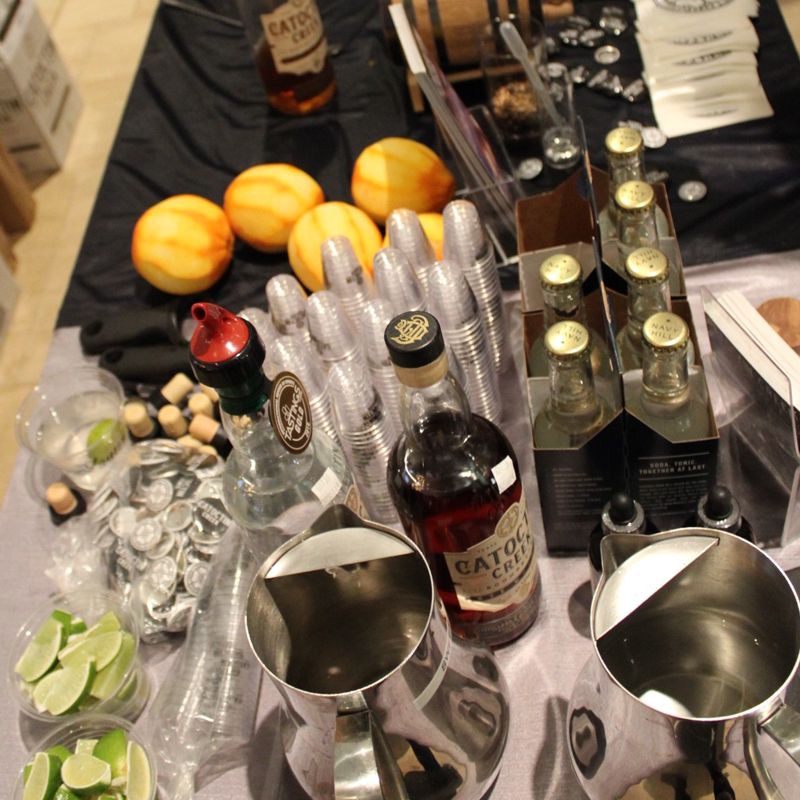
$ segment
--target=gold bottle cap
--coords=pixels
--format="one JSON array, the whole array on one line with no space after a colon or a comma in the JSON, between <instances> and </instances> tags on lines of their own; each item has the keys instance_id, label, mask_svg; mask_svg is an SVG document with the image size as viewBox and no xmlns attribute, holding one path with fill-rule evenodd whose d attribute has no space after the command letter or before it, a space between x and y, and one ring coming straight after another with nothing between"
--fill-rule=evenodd
<instances>
[{"instance_id":1,"label":"gold bottle cap","mask_svg":"<svg viewBox=\"0 0 800 800\"><path fill-rule=\"evenodd\" d=\"M65 483L59 481L51 484L47 487L45 495L48 504L56 514L63 515L69 514L75 509L78 504L77 499L74 494Z\"/></svg>"},{"instance_id":2,"label":"gold bottle cap","mask_svg":"<svg viewBox=\"0 0 800 800\"><path fill-rule=\"evenodd\" d=\"M547 330L544 341L547 351L551 354L558 357L574 357L579 356L585 352L589 346L590 338L587 329L579 323L571 320L556 323Z\"/></svg>"},{"instance_id":3,"label":"gold bottle cap","mask_svg":"<svg viewBox=\"0 0 800 800\"><path fill-rule=\"evenodd\" d=\"M643 139L640 133L636 129L628 127L619 127L610 131L605 138L605 148L607 152L612 155L633 155L642 150L644 146Z\"/></svg>"},{"instance_id":4,"label":"gold bottle cap","mask_svg":"<svg viewBox=\"0 0 800 800\"><path fill-rule=\"evenodd\" d=\"M659 350L669 350L678 349L686 345L689 338L689 329L685 321L679 316L671 312L659 312L649 317L645 322L642 329L643 340L652 347Z\"/></svg>"},{"instance_id":5,"label":"gold bottle cap","mask_svg":"<svg viewBox=\"0 0 800 800\"><path fill-rule=\"evenodd\" d=\"M582 278L582 268L580 262L570 254L560 253L549 257L542 263L539 270L540 282L544 287L560 287L574 283Z\"/></svg>"},{"instance_id":6,"label":"gold bottle cap","mask_svg":"<svg viewBox=\"0 0 800 800\"><path fill-rule=\"evenodd\" d=\"M615 203L620 209L630 212L645 212L653 206L655 201L655 194L653 188L649 183L642 181L628 181L619 186L615 194Z\"/></svg>"},{"instance_id":7,"label":"gold bottle cap","mask_svg":"<svg viewBox=\"0 0 800 800\"><path fill-rule=\"evenodd\" d=\"M187 429L187 423L180 410L174 405L165 405L158 411L158 420L166 435L172 438L176 439L184 435Z\"/></svg>"},{"instance_id":8,"label":"gold bottle cap","mask_svg":"<svg viewBox=\"0 0 800 800\"><path fill-rule=\"evenodd\" d=\"M625 268L629 277L638 283L657 283L663 281L668 276L669 263L665 254L660 249L649 247L641 247L631 252L625 262Z\"/></svg>"},{"instance_id":9,"label":"gold bottle cap","mask_svg":"<svg viewBox=\"0 0 800 800\"><path fill-rule=\"evenodd\" d=\"M168 402L174 405L179 405L192 389L195 383L185 373L176 373L167 384L162 387L161 393Z\"/></svg>"}]
</instances>

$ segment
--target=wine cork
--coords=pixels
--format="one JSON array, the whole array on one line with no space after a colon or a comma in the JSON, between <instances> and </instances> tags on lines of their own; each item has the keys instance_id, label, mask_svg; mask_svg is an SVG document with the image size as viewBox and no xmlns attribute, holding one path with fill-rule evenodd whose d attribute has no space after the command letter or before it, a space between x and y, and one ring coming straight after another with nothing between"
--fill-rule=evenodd
<instances>
[{"instance_id":1,"label":"wine cork","mask_svg":"<svg viewBox=\"0 0 800 800\"><path fill-rule=\"evenodd\" d=\"M189 432L198 439L207 444L213 445L222 457L226 457L231 449L231 445L226 433L220 423L204 415L198 415L193 418L189 426Z\"/></svg>"},{"instance_id":2,"label":"wine cork","mask_svg":"<svg viewBox=\"0 0 800 800\"><path fill-rule=\"evenodd\" d=\"M123 411L123 419L132 436L139 439L143 439L152 435L156 424L148 414L144 403L137 401L133 401L125 404Z\"/></svg>"},{"instance_id":3,"label":"wine cork","mask_svg":"<svg viewBox=\"0 0 800 800\"><path fill-rule=\"evenodd\" d=\"M218 403L219 399L218 392L212 387L200 384L200 388L201 392L205 395L214 403Z\"/></svg>"},{"instance_id":4,"label":"wine cork","mask_svg":"<svg viewBox=\"0 0 800 800\"><path fill-rule=\"evenodd\" d=\"M176 373L161 389L161 393L168 402L174 405L179 405L194 387L194 382L185 373Z\"/></svg>"},{"instance_id":5,"label":"wine cork","mask_svg":"<svg viewBox=\"0 0 800 800\"><path fill-rule=\"evenodd\" d=\"M198 449L200 453L210 455L215 457L218 456L218 452L212 445L208 444L202 444Z\"/></svg>"},{"instance_id":6,"label":"wine cork","mask_svg":"<svg viewBox=\"0 0 800 800\"><path fill-rule=\"evenodd\" d=\"M212 401L206 394L201 392L192 394L188 401L188 407L193 416L202 415L212 418L214 417L214 405Z\"/></svg>"},{"instance_id":7,"label":"wine cork","mask_svg":"<svg viewBox=\"0 0 800 800\"><path fill-rule=\"evenodd\" d=\"M48 504L54 512L59 515L66 515L72 513L78 505L78 501L73 491L65 484L59 481L51 484L47 487L45 497Z\"/></svg>"},{"instance_id":8,"label":"wine cork","mask_svg":"<svg viewBox=\"0 0 800 800\"><path fill-rule=\"evenodd\" d=\"M158 420L165 434L170 437L176 439L183 436L187 431L187 422L180 410L176 405L166 405L158 411Z\"/></svg>"},{"instance_id":9,"label":"wine cork","mask_svg":"<svg viewBox=\"0 0 800 800\"><path fill-rule=\"evenodd\" d=\"M193 436L189 435L185 435L177 438L177 443L187 448L196 450L200 450L204 446L202 442L197 439Z\"/></svg>"}]
</instances>

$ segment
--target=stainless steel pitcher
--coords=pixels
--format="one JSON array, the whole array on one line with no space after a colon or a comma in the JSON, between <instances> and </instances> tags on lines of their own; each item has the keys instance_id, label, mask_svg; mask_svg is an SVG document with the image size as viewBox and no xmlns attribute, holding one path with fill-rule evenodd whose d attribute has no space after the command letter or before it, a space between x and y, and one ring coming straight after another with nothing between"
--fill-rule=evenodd
<instances>
[{"instance_id":1,"label":"stainless steel pitcher","mask_svg":"<svg viewBox=\"0 0 800 800\"><path fill-rule=\"evenodd\" d=\"M738 536L696 528L688 528L656 535L610 534L601 544L603 573L590 610L594 653L577 680L570 702L568 732L573 768L591 800L794 800L800 796L800 714L785 704L786 691L800 664L800 604L789 579L768 555Z\"/></svg>"},{"instance_id":2,"label":"stainless steel pitcher","mask_svg":"<svg viewBox=\"0 0 800 800\"><path fill-rule=\"evenodd\" d=\"M420 800L427 798L478 800L495 780L507 737L509 716L507 687L492 652L454 639L424 556L408 538L393 530L361 519L344 506L335 506L323 513L310 528L287 542L262 565L251 587L245 614L250 645L282 697L281 731L287 760L300 785L316 800Z\"/></svg>"}]
</instances>

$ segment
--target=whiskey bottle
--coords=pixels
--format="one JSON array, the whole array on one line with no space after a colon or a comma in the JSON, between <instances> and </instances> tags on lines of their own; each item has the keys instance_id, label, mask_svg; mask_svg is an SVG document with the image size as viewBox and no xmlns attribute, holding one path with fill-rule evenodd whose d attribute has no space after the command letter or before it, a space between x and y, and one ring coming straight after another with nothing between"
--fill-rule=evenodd
<instances>
[{"instance_id":1,"label":"whiskey bottle","mask_svg":"<svg viewBox=\"0 0 800 800\"><path fill-rule=\"evenodd\" d=\"M550 387L549 396L545 404L535 416L533 430L534 446L538 448L555 449L580 447L604 426L611 416L610 407L596 392L590 361L590 338L588 330L582 324L572 321L562 321L550 327L545 336L545 346L548 351Z\"/></svg>"},{"instance_id":2,"label":"whiskey bottle","mask_svg":"<svg viewBox=\"0 0 800 800\"><path fill-rule=\"evenodd\" d=\"M289 115L305 115L322 107L334 97L336 87L333 70L320 14L315 0L238 0L239 9L255 51L254 57L259 74L266 90L267 103L280 112Z\"/></svg>"},{"instance_id":3,"label":"whiskey bottle","mask_svg":"<svg viewBox=\"0 0 800 800\"><path fill-rule=\"evenodd\" d=\"M610 131L605 137L604 144L608 170L608 202L598 216L602 242L617 237L617 212L614 200L617 189L626 181L645 181L644 148L643 138L638 130L628 127L619 127ZM669 225L665 214L657 205L655 212L658 232L660 236L669 236Z\"/></svg>"},{"instance_id":4,"label":"whiskey bottle","mask_svg":"<svg viewBox=\"0 0 800 800\"><path fill-rule=\"evenodd\" d=\"M618 271L622 272L625 261L632 251L640 247L659 248L659 241L655 217L655 194L651 185L644 181L626 181L615 191L614 200L616 206L617 224Z\"/></svg>"},{"instance_id":5,"label":"whiskey bottle","mask_svg":"<svg viewBox=\"0 0 800 800\"><path fill-rule=\"evenodd\" d=\"M726 486L717 484L711 487L707 494L699 499L695 516L689 521L688 525L724 531L735 534L752 542L754 541L750 524L742 515L739 503Z\"/></svg>"},{"instance_id":6,"label":"whiskey bottle","mask_svg":"<svg viewBox=\"0 0 800 800\"><path fill-rule=\"evenodd\" d=\"M706 438L711 435L711 429L704 376L698 369L690 378L688 351L690 341L688 326L682 318L671 312L658 312L647 319L642 328L643 356L641 384L626 387L626 405L632 414L667 439L674 442Z\"/></svg>"},{"instance_id":7,"label":"whiskey bottle","mask_svg":"<svg viewBox=\"0 0 800 800\"><path fill-rule=\"evenodd\" d=\"M544 342L546 331L556 323L562 321L575 321L586 327L589 332L591 343L591 366L595 379L610 379L612 374L608 350L603 338L588 326L582 289L582 270L580 262L570 254L560 253L549 257L540 265L539 276L544 303L543 320L543 333L532 343L528 356L528 372L531 377L545 377L549 375L549 360Z\"/></svg>"},{"instance_id":8,"label":"whiskey bottle","mask_svg":"<svg viewBox=\"0 0 800 800\"><path fill-rule=\"evenodd\" d=\"M194 303L191 313L198 323L190 344L192 367L199 381L216 389L219 394L221 420L232 446L223 471L223 500L230 515L248 534L251 548L264 558L287 537L302 531L331 503L355 499L351 489L353 481L342 452L322 430L313 426L307 397L300 381L291 372L278 373L271 383L263 372L265 350L252 324L221 307L210 303Z\"/></svg>"},{"instance_id":9,"label":"whiskey bottle","mask_svg":"<svg viewBox=\"0 0 800 800\"><path fill-rule=\"evenodd\" d=\"M497 646L518 637L533 623L538 611L540 592L537 567L517 457L507 439L493 423L471 412L465 393L450 373L441 329L435 317L424 311L400 313L386 328L385 341L401 385L401 416L404 428L389 457L387 476L390 493L404 528L425 553L455 634Z\"/></svg>"},{"instance_id":10,"label":"whiskey bottle","mask_svg":"<svg viewBox=\"0 0 800 800\"><path fill-rule=\"evenodd\" d=\"M620 358L620 367L623 372L642 367L642 328L646 319L658 312L671 310L668 281L669 267L666 256L658 248L644 247L632 251L625 260L625 271L628 284L627 307L627 322L617 335L617 345Z\"/></svg>"}]
</instances>

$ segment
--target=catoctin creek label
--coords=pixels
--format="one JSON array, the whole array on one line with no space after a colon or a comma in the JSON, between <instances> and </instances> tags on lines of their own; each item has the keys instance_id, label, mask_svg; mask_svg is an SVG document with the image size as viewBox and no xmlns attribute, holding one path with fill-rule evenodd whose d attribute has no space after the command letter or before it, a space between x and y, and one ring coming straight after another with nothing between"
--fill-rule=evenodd
<instances>
[{"instance_id":1,"label":"catoctin creek label","mask_svg":"<svg viewBox=\"0 0 800 800\"><path fill-rule=\"evenodd\" d=\"M322 70L327 52L327 46L321 19L314 0L291 0L270 13L261 15L261 20L267 42L270 48L277 72L295 74L317 73Z\"/></svg>"},{"instance_id":2,"label":"catoctin creek label","mask_svg":"<svg viewBox=\"0 0 800 800\"><path fill-rule=\"evenodd\" d=\"M527 517L524 494L520 501L511 505L499 520L491 536L463 552L443 554L458 598L460 607L464 610L475 610L497 612L513 604L522 602L530 593L535 575L533 542Z\"/></svg>"}]
</instances>

